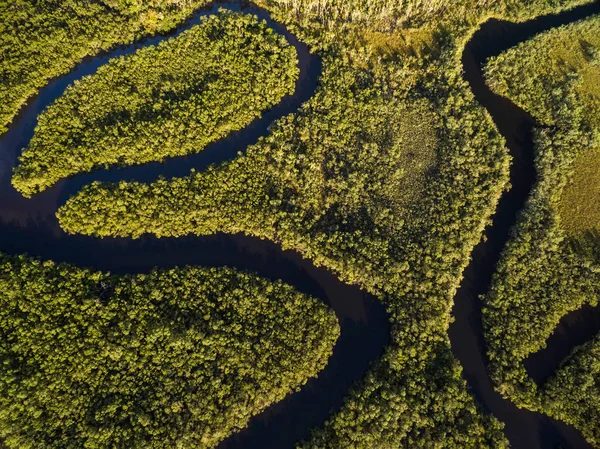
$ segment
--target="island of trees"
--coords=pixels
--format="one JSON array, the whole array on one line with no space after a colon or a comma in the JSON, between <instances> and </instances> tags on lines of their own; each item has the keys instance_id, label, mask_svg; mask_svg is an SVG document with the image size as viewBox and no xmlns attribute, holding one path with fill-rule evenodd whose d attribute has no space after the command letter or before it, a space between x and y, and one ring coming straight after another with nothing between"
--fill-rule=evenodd
<instances>
[{"instance_id":1,"label":"island of trees","mask_svg":"<svg viewBox=\"0 0 600 449\"><path fill-rule=\"evenodd\" d=\"M30 196L73 174L111 165L133 165L201 151L208 144L227 136L230 132L244 128L263 111L280 102L285 95L293 93L298 72L295 50L279 35L252 16L224 12L205 19L202 24L193 27L177 37L137 51L134 55L112 59L95 74L76 82L61 97L39 116L34 135L21 157L12 181L16 189L26 196Z\"/></svg>"},{"instance_id":2,"label":"island of trees","mask_svg":"<svg viewBox=\"0 0 600 449\"><path fill-rule=\"evenodd\" d=\"M171 1L158 0L67 0L34 2L27 0L11 0L0 3L0 115L0 133L4 133L23 105L52 79L69 71L86 57L95 55L116 45L129 43L141 37L169 31L184 21L195 9L208 4L206 0Z\"/></svg>"}]
</instances>

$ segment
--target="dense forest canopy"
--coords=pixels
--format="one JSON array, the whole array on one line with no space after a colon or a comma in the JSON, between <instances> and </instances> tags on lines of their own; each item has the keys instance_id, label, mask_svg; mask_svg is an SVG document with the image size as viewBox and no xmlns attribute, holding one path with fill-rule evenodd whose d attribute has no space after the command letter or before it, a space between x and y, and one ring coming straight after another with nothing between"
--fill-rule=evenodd
<instances>
[{"instance_id":1,"label":"dense forest canopy","mask_svg":"<svg viewBox=\"0 0 600 449\"><path fill-rule=\"evenodd\" d=\"M301 447L306 449L348 447L364 449L393 447L464 448L507 447L500 422L480 409L468 391L460 367L452 355L447 334L452 300L463 270L508 181L509 158L499 133L462 78L460 59L464 43L480 23L492 16L518 21L587 2L583 0L424 1L262 0L258 1L321 55L325 64L317 93L298 113L281 119L271 129L271 133L232 162L178 179L164 180L148 185L127 182L89 185L58 212L61 225L69 232L103 236L178 235L240 232L272 240L334 270L342 280L359 285L379 296L389 310L393 341L363 380L352 389L343 406ZM119 13L139 17L134 2ZM589 359L578 359L574 368L589 366Z\"/></svg>"},{"instance_id":2,"label":"dense forest canopy","mask_svg":"<svg viewBox=\"0 0 600 449\"><path fill-rule=\"evenodd\" d=\"M539 180L520 219L513 238L506 248L490 293L484 300L485 324L492 378L502 393L521 406L542 411L578 427L591 443L600 444L600 420L589 418L600 416L600 385L597 380L599 368L594 356L600 347L598 338L575 351L548 382L539 387L528 376L523 363L527 356L540 350L562 317L585 304L597 305L600 294L600 262L598 249L600 173L600 123L597 118L600 105L600 16L547 32L510 50L489 62L486 68L489 83L495 91L513 100L535 116L542 126L535 131L536 164Z\"/></svg>"},{"instance_id":3,"label":"dense forest canopy","mask_svg":"<svg viewBox=\"0 0 600 449\"><path fill-rule=\"evenodd\" d=\"M102 166L139 164L199 152L207 145L247 126L265 110L279 103L284 96L293 93L298 72L294 48L254 16L225 12L210 17L177 37L137 51L134 55L112 59L93 75L84 78L68 88L59 99L40 114L34 135L21 157L12 181L17 190L29 196L47 188L62 178Z\"/></svg>"},{"instance_id":4,"label":"dense forest canopy","mask_svg":"<svg viewBox=\"0 0 600 449\"><path fill-rule=\"evenodd\" d=\"M129 43L142 36L170 30L190 15L193 10L207 4L207 0L150 0L146 1L132 0L3 0L0 5L0 134L6 131L8 126L23 105L42 87L51 79L67 72L85 57L93 55L119 44Z\"/></svg>"},{"instance_id":5,"label":"dense forest canopy","mask_svg":"<svg viewBox=\"0 0 600 449\"><path fill-rule=\"evenodd\" d=\"M391 315L393 342L382 359L349 396L344 407L304 447L395 447L409 444L424 447L504 447L506 443L495 420L481 413L468 393L458 365L452 357L446 333L452 297L470 253L506 184L509 162L501 139L462 79L458 62L464 42L476 23L493 14L517 20L577 3L562 3L551 10L545 2L510 4L497 3L489 9L470 3L448 5L443 14L435 10L429 18L439 17L448 29L440 30L432 23L401 23L394 30L381 26L376 10L357 22L335 20L336 3L327 2L321 12L298 1L297 14L289 14L295 7L287 2L261 2L324 55L324 69L318 92L297 115L280 120L269 135L233 162L182 178L149 184L125 183L90 185L58 212L61 224L69 232L106 236L175 235L241 232L273 240L335 270L344 281L356 283L381 296ZM426 16L426 7L412 5ZM343 4L359 9L357 3Z\"/></svg>"},{"instance_id":6,"label":"dense forest canopy","mask_svg":"<svg viewBox=\"0 0 600 449\"><path fill-rule=\"evenodd\" d=\"M315 376L326 364L340 331L335 315L316 299L303 295L283 283L275 283L229 269L184 268L141 275L120 277L53 263L0 255L0 434L7 446L13 448L210 448L236 430L244 428L250 418Z\"/></svg>"}]
</instances>

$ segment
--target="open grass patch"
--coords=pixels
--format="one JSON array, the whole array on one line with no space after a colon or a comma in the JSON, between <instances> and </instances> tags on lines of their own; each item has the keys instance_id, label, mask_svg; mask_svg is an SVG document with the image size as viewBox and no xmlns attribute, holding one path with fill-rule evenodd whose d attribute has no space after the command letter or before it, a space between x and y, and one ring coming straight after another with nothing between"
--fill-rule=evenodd
<instances>
[{"instance_id":1,"label":"open grass patch","mask_svg":"<svg viewBox=\"0 0 600 449\"><path fill-rule=\"evenodd\" d=\"M598 343L590 343L575 350L563 363L557 373L542 385L537 385L528 375L524 363L528 356L540 350L565 315L585 305L597 306L600 295L600 249L598 235L600 220L600 179L599 123L596 114L600 105L600 98L595 80L598 75L597 55L600 48L600 15L541 34L491 60L486 68L489 84L500 93L517 102L543 124L534 134L538 180L500 261L490 292L484 299L484 326L490 361L490 374L499 390L519 406L543 412L578 427L590 443L597 444L600 431L598 418L600 391L596 380L598 368L593 361Z\"/></svg>"},{"instance_id":2,"label":"open grass patch","mask_svg":"<svg viewBox=\"0 0 600 449\"><path fill-rule=\"evenodd\" d=\"M571 168L572 174L565 186L562 193L559 206L560 223L570 236L576 237L587 232L600 231L600 149L596 147L584 151L576 157Z\"/></svg>"},{"instance_id":3,"label":"open grass patch","mask_svg":"<svg viewBox=\"0 0 600 449\"><path fill-rule=\"evenodd\" d=\"M596 19L582 21L572 26L556 28L521 44L492 60L485 68L489 85L496 93L509 97L516 103L533 114L546 125L555 125L560 111L558 100L562 95L561 91L573 85L573 92L580 97L579 104L588 120L596 120L594 111L598 111L597 106L600 101L600 88L597 82L600 76L599 55L597 50L600 46L600 37Z\"/></svg>"}]
</instances>

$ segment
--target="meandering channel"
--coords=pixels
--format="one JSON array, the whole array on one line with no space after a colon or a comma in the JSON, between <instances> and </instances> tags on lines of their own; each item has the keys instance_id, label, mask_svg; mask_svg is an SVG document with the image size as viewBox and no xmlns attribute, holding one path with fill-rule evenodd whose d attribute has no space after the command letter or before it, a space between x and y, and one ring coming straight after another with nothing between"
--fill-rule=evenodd
<instances>
[{"instance_id":1,"label":"meandering channel","mask_svg":"<svg viewBox=\"0 0 600 449\"><path fill-rule=\"evenodd\" d=\"M460 361L472 392L485 409L505 423L505 433L513 448L531 449L540 448L592 448L575 428L543 415L518 408L495 391L486 370L487 362L482 328L480 296L489 290L493 273L519 214L528 198L536 180L532 131L536 123L534 118L506 98L496 95L486 86L482 73L483 64L491 57L496 56L514 46L544 31L585 18L600 11L600 3L596 2L554 15L543 16L520 24L497 20L489 20L474 34L465 48L462 59L465 76L478 102L487 109L501 134L505 137L513 161L510 173L511 188L501 198L491 225L485 230L486 239L474 248L471 261L464 273L464 278L456 295L453 309L455 320L449 331L453 352ZM556 366L569 351L556 349L550 346L545 352L555 362L544 365L546 369ZM563 346L572 348L579 341L572 335L570 341ZM575 313L581 316L586 310ZM546 377L553 372L545 371Z\"/></svg>"},{"instance_id":2,"label":"meandering channel","mask_svg":"<svg viewBox=\"0 0 600 449\"><path fill-rule=\"evenodd\" d=\"M380 301L356 287L342 283L328 270L316 267L293 251L283 251L273 243L241 235L222 235L168 239L158 239L148 236L138 240L96 238L66 235L58 225L54 212L71 195L90 182L126 179L149 182L160 176L170 177L187 175L192 167L199 171L213 164L230 160L269 131L268 126L277 119L295 111L315 93L322 63L282 25L272 20L266 11L254 6L242 7L238 2L226 2L200 10L175 33L147 39L86 60L69 73L51 82L23 109L6 134L0 137L0 251L11 254L25 254L119 274L141 272L184 265L225 266L254 272L268 279L280 279L301 291L319 298L331 306L340 322L341 335L325 370L300 390L252 419L248 428L223 442L220 448L292 448L297 441L308 437L312 427L321 425L342 402L351 385L362 377L372 362L379 358L390 337L387 315ZM21 150L32 137L38 114L62 94L67 86L83 76L91 74L113 57L129 54L140 48L174 36L198 23L201 17L216 13L220 6L232 10L245 10L263 19L293 45L298 53L300 73L295 92L243 130L209 146L199 154L130 168L105 170L75 176L28 200L21 197L10 185L10 176ZM489 21L473 37L465 50L463 61L467 78L479 102L488 109L502 134L507 138L515 163L511 172L512 189L503 196L486 242L477 246L455 300L455 322L450 330L453 351L462 364L471 389L483 407L506 423L506 433L514 448L549 447L556 442L572 448L589 447L575 429L538 414L518 409L495 392L486 371L478 294L487 291L497 260L535 179L530 131L535 122L527 114L505 99L493 95L483 83L480 67L484 60L544 30L584 17L600 9L598 4L516 25Z\"/></svg>"},{"instance_id":3,"label":"meandering channel","mask_svg":"<svg viewBox=\"0 0 600 449\"><path fill-rule=\"evenodd\" d=\"M243 7L237 2L220 2L211 7L200 10L175 33L148 39L86 60L70 73L53 81L22 111L7 133L0 137L0 251L11 254L25 254L118 274L147 272L155 268L169 268L188 265L221 267L225 266L253 272L267 279L280 279L301 291L321 299L333 309L340 323L341 334L325 369L298 391L251 420L248 428L224 441L220 448L292 448L296 442L309 437L311 429L322 424L336 408L340 407L350 387L365 374L371 362L379 358L390 337L389 323L384 307L378 299L361 291L358 287L344 284L334 275L325 269L316 267L296 253L282 250L275 244L241 235L220 235L174 239L157 239L149 236L138 240L122 239L99 239L81 236L70 236L61 231L54 213L68 197L93 180L114 181L125 179L149 182L161 176L171 177L188 175L192 167L201 172L210 165L233 159L267 133L269 125L279 118L294 112L315 93L321 71L321 61L280 24L272 20L266 11L255 7ZM10 185L10 175L22 148L26 147L33 134L38 114L62 94L66 88L76 80L93 73L111 58L132 53L138 49L173 37L199 23L201 18L216 13L220 8L251 13L263 19L295 47L299 61L300 73L294 93L245 128L209 146L196 155L122 169L103 170L70 178L29 200L24 199Z\"/></svg>"}]
</instances>

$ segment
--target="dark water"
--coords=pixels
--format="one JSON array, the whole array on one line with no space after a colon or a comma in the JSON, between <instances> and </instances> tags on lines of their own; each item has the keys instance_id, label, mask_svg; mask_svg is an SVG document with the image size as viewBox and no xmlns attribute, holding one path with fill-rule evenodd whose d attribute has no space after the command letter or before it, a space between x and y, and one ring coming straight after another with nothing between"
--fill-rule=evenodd
<instances>
[{"instance_id":1,"label":"dark water","mask_svg":"<svg viewBox=\"0 0 600 449\"><path fill-rule=\"evenodd\" d=\"M278 118L295 111L315 93L322 62L281 25L271 20L266 11L230 2L200 11L174 34L152 38L85 61L69 74L50 83L23 111L0 141L0 248L4 253L30 255L119 274L146 272L156 267L165 268L188 265L225 266L254 272L268 279L280 279L301 291L319 298L333 308L340 322L342 333L326 368L299 391L252 419L249 427L220 444L221 448L285 448L308 436L311 428L320 425L340 406L349 388L364 375L371 362L379 358L389 339L389 324L384 308L376 298L340 281L329 271L315 266L295 252L281 250L276 244L241 235L222 235L173 239L98 239L81 236L68 236L60 230L54 212L68 197L93 180L114 181L123 179L147 182L160 177L185 176L193 168L199 171L210 165L230 160L267 133L269 125ZM199 22L200 17L216 13L217 7L250 12L264 18L297 49L301 72L294 93L249 126L206 148L199 154L131 168L104 170L72 177L30 200L22 198L10 185L10 174L20 152L32 136L38 114L58 97L75 80L94 72L112 57L129 54L139 48L173 36ZM514 448L552 447L555 442L571 448L588 447L576 430L541 415L521 410L495 393L486 371L478 294L487 291L490 278L517 214L528 195L535 178L532 162L531 117L505 99L494 95L484 86L479 67L484 60L541 31L592 13L600 8L595 6L518 25L490 21L473 38L465 51L463 60L467 78L477 98L488 110L508 142L515 161L511 174L512 190L503 196L486 242L477 246L473 253L473 261L465 273L465 279L457 295L454 311L456 320L450 330L453 351L460 360L471 389L483 407L507 424L506 432Z\"/></svg>"},{"instance_id":2,"label":"dark water","mask_svg":"<svg viewBox=\"0 0 600 449\"><path fill-rule=\"evenodd\" d=\"M472 392L482 406L506 424L505 433L513 448L531 449L540 448L590 448L577 429L540 414L520 409L495 392L486 370L487 360L483 337L480 296L489 290L492 276L519 213L526 201L536 180L532 131L536 123L531 116L508 100L493 93L485 85L481 69L486 60L543 31L578 20L600 11L600 3L595 3L559 14L546 16L520 24L494 20L487 21L466 46L463 56L465 75L478 102L488 110L501 134L505 137L513 162L510 174L511 189L502 196L490 227L485 232L486 240L477 245L472 254L472 260L464 274L464 279L456 295L453 312L456 319L449 331L453 352L460 361ZM547 353L554 359L561 359L566 354L550 345ZM564 333L565 346L572 346L578 342L574 335Z\"/></svg>"},{"instance_id":3,"label":"dark water","mask_svg":"<svg viewBox=\"0 0 600 449\"><path fill-rule=\"evenodd\" d=\"M221 444L222 448L276 448L293 447L295 442L309 437L311 428L321 425L341 404L350 387L365 374L372 361L377 360L389 342L390 332L387 315L381 301L353 286L344 284L326 269L318 268L295 252L281 250L276 244L240 235L222 235L173 239L157 239L149 236L138 240L120 239L99 239L81 236L69 236L60 230L54 213L68 197L93 180L116 181L121 179L148 182L162 176L169 177L189 175L191 168L201 171L211 165L232 159L267 133L269 125L279 118L298 110L301 105L314 95L321 72L321 61L280 24L272 21L266 11L230 2L199 11L187 24L168 36L157 37L86 60L70 73L53 81L23 110L8 132L0 138L0 251L10 254L25 254L119 274L147 272L156 267L164 269L188 265L219 267L225 266L253 272L267 279L282 280L303 292L319 298L334 310L341 327L341 334L325 369L300 390L251 420L249 427ZM137 49L174 36L198 23L202 17L216 13L219 7L251 13L263 18L296 49L299 61L300 73L294 94L283 99L280 104L264 113L249 126L206 148L200 154L123 169L104 170L73 177L30 199L24 199L10 184L11 171L21 151L32 137L38 114L62 94L67 86L83 76L92 74L112 57L130 54ZM300 349L298 357L304 357Z\"/></svg>"},{"instance_id":4,"label":"dark water","mask_svg":"<svg viewBox=\"0 0 600 449\"><path fill-rule=\"evenodd\" d=\"M546 342L546 347L535 353L530 355L525 361L525 366L529 374L538 385L542 385L550 376L555 373L562 363L574 348L589 341L600 332L600 306L594 307L587 305L577 310L570 313L561 319L553 333Z\"/></svg>"}]
</instances>

